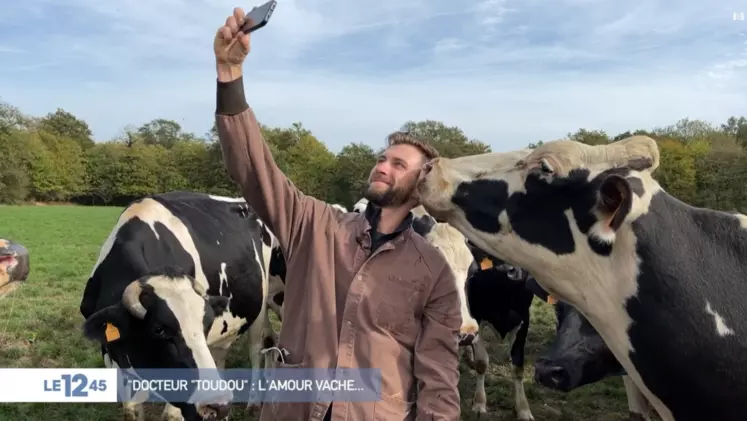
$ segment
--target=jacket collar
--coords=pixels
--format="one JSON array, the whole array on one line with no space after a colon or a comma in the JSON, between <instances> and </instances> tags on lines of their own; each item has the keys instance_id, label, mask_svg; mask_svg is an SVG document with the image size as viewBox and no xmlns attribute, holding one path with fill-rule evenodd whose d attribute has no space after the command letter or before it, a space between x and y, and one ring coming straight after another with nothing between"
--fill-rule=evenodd
<instances>
[{"instance_id":1,"label":"jacket collar","mask_svg":"<svg viewBox=\"0 0 747 421\"><path fill-rule=\"evenodd\" d=\"M380 217L381 211L381 207L378 206L369 201L365 211L361 220L361 234L365 233L369 234L368 238L378 235L376 231ZM404 239L407 233L411 230L414 217L411 211L397 228L390 234L386 234L385 237L389 237L393 242L397 243Z\"/></svg>"}]
</instances>

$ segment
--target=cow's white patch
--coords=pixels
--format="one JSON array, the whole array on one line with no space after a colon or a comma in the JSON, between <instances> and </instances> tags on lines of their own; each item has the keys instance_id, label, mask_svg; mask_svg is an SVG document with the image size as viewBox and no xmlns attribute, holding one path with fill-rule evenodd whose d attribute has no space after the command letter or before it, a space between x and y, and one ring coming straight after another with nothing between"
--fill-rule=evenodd
<instances>
[{"instance_id":1,"label":"cow's white patch","mask_svg":"<svg viewBox=\"0 0 747 421\"><path fill-rule=\"evenodd\" d=\"M364 213L366 208L368 204L368 200L366 198L362 198L354 205L353 210L353 212L362 213Z\"/></svg>"},{"instance_id":2,"label":"cow's white patch","mask_svg":"<svg viewBox=\"0 0 747 421\"><path fill-rule=\"evenodd\" d=\"M216 195L208 195L210 199L218 201L233 203L246 203L245 199L241 197L228 197Z\"/></svg>"},{"instance_id":3,"label":"cow's white patch","mask_svg":"<svg viewBox=\"0 0 747 421\"><path fill-rule=\"evenodd\" d=\"M341 212L346 213L349 211L343 206L339 204L332 204L331 207L341 211Z\"/></svg>"},{"instance_id":4,"label":"cow's white patch","mask_svg":"<svg viewBox=\"0 0 747 421\"><path fill-rule=\"evenodd\" d=\"M631 379L627 376L622 376L627 397L629 409L629 412L633 414L638 414L645 420L650 420L648 403L642 393Z\"/></svg>"},{"instance_id":5,"label":"cow's white patch","mask_svg":"<svg viewBox=\"0 0 747 421\"><path fill-rule=\"evenodd\" d=\"M707 301L705 310L709 315L713 316L715 322L716 330L720 336L725 337L723 336L733 335L734 331L727 326L724 318L712 309L710 302Z\"/></svg>"},{"instance_id":6,"label":"cow's white patch","mask_svg":"<svg viewBox=\"0 0 747 421\"><path fill-rule=\"evenodd\" d=\"M456 280L456 285L459 296L462 321L461 333L476 335L479 329L478 323L470 314L466 297L465 286L470 266L475 259L466 243L464 236L454 228L445 223L436 223L430 232L426 234L426 240L437 249L444 257Z\"/></svg>"},{"instance_id":7,"label":"cow's white patch","mask_svg":"<svg viewBox=\"0 0 747 421\"><path fill-rule=\"evenodd\" d=\"M219 281L219 295L223 296L223 284L228 285L227 281L227 277L225 269L226 269L226 264L225 262L221 262L220 266ZM230 297L232 297L232 293L231 292Z\"/></svg>"},{"instance_id":8,"label":"cow's white patch","mask_svg":"<svg viewBox=\"0 0 747 421\"><path fill-rule=\"evenodd\" d=\"M156 295L162 299L175 316L187 347L191 350L193 357L198 368L215 369L216 365L210 352L203 331L203 323L206 303L204 299L195 292L188 278L171 278L163 276L156 276L148 279L148 285L152 286Z\"/></svg>"},{"instance_id":9,"label":"cow's white patch","mask_svg":"<svg viewBox=\"0 0 747 421\"><path fill-rule=\"evenodd\" d=\"M737 217L740 222L740 226L744 229L747 229L747 215L741 214L736 214Z\"/></svg>"}]
</instances>

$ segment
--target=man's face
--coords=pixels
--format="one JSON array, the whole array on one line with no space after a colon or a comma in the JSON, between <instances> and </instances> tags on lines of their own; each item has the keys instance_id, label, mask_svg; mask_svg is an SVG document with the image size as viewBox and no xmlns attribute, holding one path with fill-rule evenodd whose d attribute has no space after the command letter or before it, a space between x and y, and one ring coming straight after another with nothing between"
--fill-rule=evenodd
<instances>
[{"instance_id":1,"label":"man's face","mask_svg":"<svg viewBox=\"0 0 747 421\"><path fill-rule=\"evenodd\" d=\"M365 193L364 197L376 205L383 207L395 207L403 205L411 199L422 167L425 162L425 155L416 147L406 144L392 145L379 156L377 163L370 173L369 180L369 185Z\"/></svg>"}]
</instances>

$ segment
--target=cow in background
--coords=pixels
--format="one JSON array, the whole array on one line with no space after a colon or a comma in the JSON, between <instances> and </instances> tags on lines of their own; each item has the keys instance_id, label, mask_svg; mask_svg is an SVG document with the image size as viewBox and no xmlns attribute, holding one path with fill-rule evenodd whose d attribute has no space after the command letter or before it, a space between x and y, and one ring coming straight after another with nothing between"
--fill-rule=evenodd
<instances>
[{"instance_id":1,"label":"cow in background","mask_svg":"<svg viewBox=\"0 0 747 421\"><path fill-rule=\"evenodd\" d=\"M27 279L30 271L30 258L28 250L21 244L5 239L0 238L0 300L20 287Z\"/></svg>"},{"instance_id":2,"label":"cow in background","mask_svg":"<svg viewBox=\"0 0 747 421\"><path fill-rule=\"evenodd\" d=\"M79 310L85 319L84 334L100 343L105 366L124 368L178 368L223 369L229 348L240 335L249 332L251 367L259 368L263 334L269 326L265 311L268 271L273 235L252 210L234 199L191 192L171 192L143 197L125 208L102 247L84 291ZM227 396L224 401L197 405L185 403L167 404L162 415L167 420L225 419L230 411L230 402ZM125 419L142 421L145 417L140 403L125 402Z\"/></svg>"}]
</instances>

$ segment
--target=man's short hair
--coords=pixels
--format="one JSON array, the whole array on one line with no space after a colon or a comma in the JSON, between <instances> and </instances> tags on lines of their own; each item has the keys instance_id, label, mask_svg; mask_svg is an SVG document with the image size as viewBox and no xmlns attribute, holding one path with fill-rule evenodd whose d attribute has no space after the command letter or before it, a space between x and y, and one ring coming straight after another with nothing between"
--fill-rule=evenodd
<instances>
[{"instance_id":1,"label":"man's short hair","mask_svg":"<svg viewBox=\"0 0 747 421\"><path fill-rule=\"evenodd\" d=\"M387 146L399 145L400 144L405 144L413 146L419 149L425 156L426 161L429 161L435 158L439 157L439 153L433 146L411 134L410 132L402 131L398 131L391 134L387 137Z\"/></svg>"}]
</instances>

